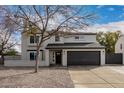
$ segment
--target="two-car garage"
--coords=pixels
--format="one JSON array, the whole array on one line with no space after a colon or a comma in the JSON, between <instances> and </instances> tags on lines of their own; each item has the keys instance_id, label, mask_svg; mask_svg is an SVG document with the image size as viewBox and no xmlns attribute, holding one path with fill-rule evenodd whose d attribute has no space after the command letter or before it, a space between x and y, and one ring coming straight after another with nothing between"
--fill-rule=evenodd
<instances>
[{"instance_id":1,"label":"two-car garage","mask_svg":"<svg viewBox=\"0 0 124 93\"><path fill-rule=\"evenodd\" d=\"M65 66L78 65L104 65L105 63L105 47L100 45L101 44L95 43L65 43L63 44L49 44L47 45L47 49L49 49L53 51L60 51L61 53L60 57L61 63L61 65Z\"/></svg>"},{"instance_id":2,"label":"two-car garage","mask_svg":"<svg viewBox=\"0 0 124 93\"><path fill-rule=\"evenodd\" d=\"M68 51L67 54L67 63L68 67L70 65L100 65L100 51Z\"/></svg>"}]
</instances>

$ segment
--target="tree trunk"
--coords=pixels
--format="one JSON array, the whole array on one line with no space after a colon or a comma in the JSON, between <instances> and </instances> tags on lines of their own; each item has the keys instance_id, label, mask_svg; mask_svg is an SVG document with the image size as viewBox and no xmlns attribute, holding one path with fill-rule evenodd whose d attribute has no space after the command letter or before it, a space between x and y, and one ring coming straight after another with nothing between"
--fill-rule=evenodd
<instances>
[{"instance_id":1,"label":"tree trunk","mask_svg":"<svg viewBox=\"0 0 124 93\"><path fill-rule=\"evenodd\" d=\"M0 65L4 65L4 55L1 51L0 54L1 56L0 61Z\"/></svg>"},{"instance_id":2,"label":"tree trunk","mask_svg":"<svg viewBox=\"0 0 124 93\"><path fill-rule=\"evenodd\" d=\"M4 65L4 54L2 54L1 58L2 60L1 65Z\"/></svg>"},{"instance_id":3,"label":"tree trunk","mask_svg":"<svg viewBox=\"0 0 124 93\"><path fill-rule=\"evenodd\" d=\"M35 73L39 72L38 71L39 65L39 59L38 61L39 57L39 49L37 49L36 56L35 69Z\"/></svg>"}]
</instances>

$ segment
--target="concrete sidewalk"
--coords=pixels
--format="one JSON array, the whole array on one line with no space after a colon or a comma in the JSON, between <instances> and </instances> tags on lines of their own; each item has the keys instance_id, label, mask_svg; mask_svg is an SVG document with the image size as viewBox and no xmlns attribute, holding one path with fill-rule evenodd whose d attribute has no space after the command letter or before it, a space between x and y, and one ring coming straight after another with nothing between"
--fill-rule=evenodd
<instances>
[{"instance_id":1,"label":"concrete sidewalk","mask_svg":"<svg viewBox=\"0 0 124 93\"><path fill-rule=\"evenodd\" d=\"M69 67L69 72L72 80L75 86L75 87L90 88L124 88L124 66L84 66L86 67L80 66L77 66L73 67Z\"/></svg>"}]
</instances>

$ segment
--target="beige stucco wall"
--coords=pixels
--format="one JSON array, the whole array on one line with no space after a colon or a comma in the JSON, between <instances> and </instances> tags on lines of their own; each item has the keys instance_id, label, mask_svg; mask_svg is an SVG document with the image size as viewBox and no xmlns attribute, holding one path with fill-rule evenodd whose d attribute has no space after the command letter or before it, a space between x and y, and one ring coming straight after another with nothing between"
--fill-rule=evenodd
<instances>
[{"instance_id":1,"label":"beige stucco wall","mask_svg":"<svg viewBox=\"0 0 124 93\"><path fill-rule=\"evenodd\" d=\"M14 66L14 64L17 65L17 64L21 66L26 65L30 64L28 65L30 66L34 65L34 61L30 61L30 52L32 51L26 51L29 50L36 50L36 44L30 44L30 40L29 36L28 36L24 34L23 34L21 38L21 40L22 46L21 44L22 52L22 59L21 60L23 61L19 61L20 63L15 64L17 63L13 63ZM43 61L41 60L41 56L42 56L40 51L39 58L39 62L40 66L49 66L49 59L48 61L49 57L48 54L49 56L49 51L44 48L47 46L48 42L48 40L44 42L40 49L41 51L42 49L45 53L45 60ZM7 63L9 61L6 62L8 66L9 65L11 64Z\"/></svg>"},{"instance_id":2,"label":"beige stucco wall","mask_svg":"<svg viewBox=\"0 0 124 93\"><path fill-rule=\"evenodd\" d=\"M66 43L70 43L71 41L71 43L76 42L74 43L78 42L77 43L81 42L79 43L84 42L97 42L96 39L96 35L69 35L69 37L68 38L64 38L64 42ZM78 41L77 39L76 41L75 36L79 36L80 38Z\"/></svg>"}]
</instances>

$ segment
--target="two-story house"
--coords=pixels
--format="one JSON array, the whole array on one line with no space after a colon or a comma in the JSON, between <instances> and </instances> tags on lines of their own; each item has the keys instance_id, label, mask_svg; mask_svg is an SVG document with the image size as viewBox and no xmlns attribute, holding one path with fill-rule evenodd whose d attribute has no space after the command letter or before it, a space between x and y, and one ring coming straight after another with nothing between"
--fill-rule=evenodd
<instances>
[{"instance_id":1,"label":"two-story house","mask_svg":"<svg viewBox=\"0 0 124 93\"><path fill-rule=\"evenodd\" d=\"M45 66L56 65L58 64L63 66L76 65L104 65L105 63L105 47L100 45L96 40L96 33L87 33L77 32L73 33L67 32L69 33L65 32L64 33L60 33L54 36L53 36L48 40L43 43L40 50L39 65L41 66ZM30 66L33 66L35 61L36 55L36 42L35 37L31 35L29 36L22 34L22 58L23 62L27 62L26 64ZM37 35L37 39L38 38L41 36Z\"/></svg>"}]
</instances>

